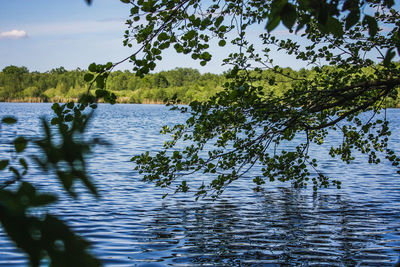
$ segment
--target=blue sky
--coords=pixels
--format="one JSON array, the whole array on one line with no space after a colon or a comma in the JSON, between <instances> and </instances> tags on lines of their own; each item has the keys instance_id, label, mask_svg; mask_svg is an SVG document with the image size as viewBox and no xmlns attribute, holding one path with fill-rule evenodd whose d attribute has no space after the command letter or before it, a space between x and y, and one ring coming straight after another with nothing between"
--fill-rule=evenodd
<instances>
[{"instance_id":1,"label":"blue sky","mask_svg":"<svg viewBox=\"0 0 400 267\"><path fill-rule=\"evenodd\" d=\"M122 47L122 36L125 28L124 22L129 10L126 5L116 0L95 0L94 4L89 6L82 0L0 0L0 70L8 65L26 66L32 71L45 71L56 67L63 66L68 69L85 68L93 61L100 63L117 60L130 52Z\"/></svg>"},{"instance_id":2,"label":"blue sky","mask_svg":"<svg viewBox=\"0 0 400 267\"><path fill-rule=\"evenodd\" d=\"M26 66L31 71L46 71L62 66L69 70L79 68L86 69L91 62L104 63L109 61L116 62L130 55L134 50L122 46L123 33L126 29L125 21L129 14L130 6L122 3L118 0L94 0L92 5L88 6L84 0L0 0L0 70L9 65ZM221 62L229 53L234 52L232 47L228 46L220 49L216 44L211 51L214 59L205 67L201 67L198 61L194 61L189 56L173 53L172 49L163 55L163 61L159 63L155 71L168 70L177 67L190 67L198 69L202 72L220 73L228 68L221 66ZM305 65L284 54L273 53L276 63L282 66L289 66L295 69L299 69ZM260 32L264 31L262 24L250 33L249 39L257 44L256 38ZM280 27L273 32L278 35L287 35L287 31ZM131 69L132 67L129 63L125 63L117 68L122 69Z\"/></svg>"},{"instance_id":3,"label":"blue sky","mask_svg":"<svg viewBox=\"0 0 400 267\"><path fill-rule=\"evenodd\" d=\"M117 0L94 0L92 5L88 6L83 0L0 0L0 70L9 65L26 66L31 71L46 71L61 66L69 70L79 68L86 69L91 62L104 63L109 61L116 62L128 56L133 50L122 46L123 33L126 29L124 22L129 14L130 7ZM176 67L189 67L196 68L203 72L220 73L228 68L221 66L221 60L232 51L229 47L221 48L216 47L213 51L213 60L205 67L201 67L198 61L193 61L190 56L178 55L170 51L165 54L162 62L158 64L156 71L172 69ZM118 69L130 69L133 67L128 63L124 63Z\"/></svg>"},{"instance_id":4,"label":"blue sky","mask_svg":"<svg viewBox=\"0 0 400 267\"><path fill-rule=\"evenodd\" d=\"M26 66L31 71L38 71L43 72L61 66L69 70L79 68L86 69L91 62L104 63L109 61L116 62L128 56L133 50L122 46L124 30L126 30L125 21L129 14L130 7L117 0L94 0L92 5L88 6L83 0L0 0L0 70L9 65ZM156 71L172 69L176 67L190 67L199 69L203 72L221 73L225 68L221 68L220 63L226 54L222 50L215 49L216 60L204 68L200 66L199 62L191 60L189 56L178 55L168 52L164 57L163 62L159 63ZM129 63L125 63L117 68L122 69L131 69L132 67Z\"/></svg>"}]
</instances>

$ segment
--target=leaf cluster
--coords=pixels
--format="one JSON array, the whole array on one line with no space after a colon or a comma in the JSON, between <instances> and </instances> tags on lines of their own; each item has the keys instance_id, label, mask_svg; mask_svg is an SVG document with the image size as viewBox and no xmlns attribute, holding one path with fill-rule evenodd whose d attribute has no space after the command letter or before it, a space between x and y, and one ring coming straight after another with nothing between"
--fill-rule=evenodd
<instances>
[{"instance_id":1,"label":"leaf cluster","mask_svg":"<svg viewBox=\"0 0 400 267\"><path fill-rule=\"evenodd\" d=\"M391 1L305 1L238 1L188 2L177 22L175 17L168 21L162 19L161 27L157 28L151 22L132 27L132 37L146 34L146 47L157 46L153 41L166 27L173 38L169 40L183 46L183 51L194 54L193 48L199 47L203 39L195 38L192 44L185 42L192 27L198 27L196 37L205 36L229 40L239 51L230 54L224 63L232 66L232 70L227 74L224 89L204 103L192 102L189 108L173 107L191 115L185 124L164 128L163 132L171 135L172 139L165 144L165 149L153 156L147 153L133 157L137 170L144 175L144 181L152 182L161 187L176 187L175 192L187 192L191 188L186 177L198 172L209 174L210 182L201 184L194 192L196 197L217 196L232 182L246 175L256 165L259 175L252 177L257 186L269 181L291 181L295 187L304 187L310 182L315 190L332 184L340 188L342 183L337 180L330 180L318 166L318 160L310 155L311 147L323 145L328 134L335 132L343 136L343 141L337 146L332 145L329 155L348 163L354 160L354 150L367 155L370 163L380 163L379 155L383 155L396 166L398 159L388 147L388 138L390 134L386 117L377 118L386 101L391 98L396 99L400 83L399 66L392 62L395 49L399 51L398 35L400 16ZM312 75L297 77L282 71L279 65L275 65L270 55L276 50L282 51L314 67ZM292 80L289 88L279 95L271 93L267 88L276 84L276 79L266 79L262 74L266 69ZM267 32L260 34L260 44L264 47L261 51L245 37L251 25L265 23ZM297 36L303 38L302 42L273 35L273 31L282 22L292 33L292 27L297 25ZM236 30L237 34L232 37L214 27L216 20L226 22L225 26L229 31ZM150 14L154 20L164 6L160 4L152 12L142 9L144 14ZM179 150L180 142L191 144ZM207 18L215 23L201 25ZM285 146L296 138L296 143L291 146Z\"/></svg>"},{"instance_id":2,"label":"leaf cluster","mask_svg":"<svg viewBox=\"0 0 400 267\"><path fill-rule=\"evenodd\" d=\"M10 159L0 159L0 170L4 172L8 170L11 174L11 179L3 181L0 188L0 222L11 240L29 256L31 266L39 266L44 258L47 258L51 266L99 266L100 262L89 251L89 243L75 234L64 222L46 211L46 207L57 202L58 197L50 193L40 193L33 184L28 182L29 161L25 156L25 151L29 145L36 145L39 151L36 155L32 155L32 160L36 162L41 169L56 176L67 193L76 199L77 195L74 188L79 180L94 196L98 196L96 188L87 174L86 167L86 155L90 152L90 148L98 141L83 139L91 114L81 112L88 105L69 103L64 105L54 104L53 109L56 116L51 120L51 124L55 126L58 134L54 134L54 129L46 120L42 118L43 137L36 139L19 136L14 139L13 143L15 156ZM14 117L3 117L1 126L5 127L18 122ZM13 184L12 188L8 189Z\"/></svg>"}]
</instances>

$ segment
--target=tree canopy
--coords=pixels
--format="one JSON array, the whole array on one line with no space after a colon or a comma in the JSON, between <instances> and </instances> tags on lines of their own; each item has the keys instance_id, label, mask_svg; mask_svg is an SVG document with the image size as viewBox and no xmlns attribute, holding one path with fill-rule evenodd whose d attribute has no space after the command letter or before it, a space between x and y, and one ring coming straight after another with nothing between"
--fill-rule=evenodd
<instances>
[{"instance_id":1,"label":"tree canopy","mask_svg":"<svg viewBox=\"0 0 400 267\"><path fill-rule=\"evenodd\" d=\"M183 105L195 101L204 102L221 90L223 85L227 80L224 74L200 73L197 69L185 68L174 68L176 69L154 73L150 73L140 77L129 71L114 71L109 74L105 87L110 92L116 94L116 103L164 103L175 96ZM44 72L24 72L18 75L5 71L11 66L6 66L0 74L0 101L45 102L66 102L78 100L80 96L87 93L89 86L82 78L89 72L79 69L68 71L61 67ZM264 78L258 82L264 93L272 93L276 95L281 95L291 87L291 83L295 82L294 78L315 76L316 71L309 69L301 69L297 71L290 68L282 68L281 71L285 73L285 76L278 74L273 70L263 70L261 74ZM400 99L387 99L384 107L400 107ZM90 93L94 94L97 89L91 88ZM274 85L269 84L271 80L275 81Z\"/></svg>"},{"instance_id":2,"label":"tree canopy","mask_svg":"<svg viewBox=\"0 0 400 267\"><path fill-rule=\"evenodd\" d=\"M171 98L175 95L184 103L189 103L195 100L200 101L205 101L212 95L221 90L224 80L224 76L210 73L201 74L198 70L187 68L174 68L176 69L146 75L142 78L129 71L114 71L109 75L105 88L116 95L116 101L120 103L163 103L165 99ZM83 78L88 72L80 69L68 71L61 67L43 73L35 72L25 72L16 77L14 73L7 71L13 66L6 66L0 74L0 101L56 102L67 102L79 99L80 96L87 93L89 85ZM92 87L90 93L95 92ZM276 88L277 91L283 89L283 88Z\"/></svg>"},{"instance_id":3,"label":"tree canopy","mask_svg":"<svg viewBox=\"0 0 400 267\"><path fill-rule=\"evenodd\" d=\"M162 52L171 47L178 53L187 54L204 66L212 59L211 45L216 43L220 46L238 47L223 62L231 67L223 91L204 103L192 102L189 107L177 108L192 115L184 124L164 128L163 132L172 135L172 141L165 143L165 150L155 155L146 153L133 158L139 172L144 174L144 180L153 182L162 187L175 187L175 191L188 191L191 185L184 177L195 172L211 173L209 183L201 185L194 194L199 197L209 194L217 196L231 183L247 173L255 164L263 166L253 181L258 185L274 180L291 181L295 186L304 187L310 182L315 189L333 184L340 188L340 181L328 179L318 167L318 160L309 154L309 147L324 143L324 138L333 132L339 132L343 137L343 142L336 147L331 147L329 155L340 159L347 163L352 162L354 150L367 154L371 163L380 163L380 152L397 167L399 160L386 144L390 133L387 119L374 117L382 108L386 100L397 97L397 89L400 81L399 66L392 61L396 54L400 52L399 25L400 18L393 1L232 1L165 1L161 2L145 1L121 1L131 5L131 17L127 20L128 28L125 35L124 45L137 49L127 60L131 61L137 74L142 75L154 69L158 60L162 60ZM315 76L293 77L274 62L271 54L282 51L313 68ZM264 69L273 70L276 74L288 77L294 81L283 95L266 94L264 88L266 78L272 87L277 81L261 75ZM274 34L274 29L281 23L294 36L284 39ZM290 150L281 148L283 143L293 140L298 135L303 141ZM257 44L247 35L261 26L265 28L259 35ZM359 115L371 110L369 120L363 120ZM183 149L177 149L177 142L191 143ZM204 155L203 150L211 143L211 150Z\"/></svg>"},{"instance_id":4,"label":"tree canopy","mask_svg":"<svg viewBox=\"0 0 400 267\"><path fill-rule=\"evenodd\" d=\"M90 64L86 80L97 86L96 97L105 97L113 103L116 96L104 89L105 82L114 66L130 60L137 75L142 76L155 69L157 62L163 59L163 51L170 49L199 61L204 66L212 59L212 46L229 46L230 53L223 63L232 67L227 74L223 90L205 102L194 101L187 107L173 107L191 115L187 123L164 128L162 132L172 136L172 140L164 145L166 149L153 156L147 153L133 157L137 170L144 175L144 181L150 181L161 187L175 187L175 192L190 190L190 184L183 178L196 172L211 173L209 183L201 185L194 194L198 197L210 194L217 197L230 183L245 175L255 164L263 166L253 181L258 185L274 180L291 181L297 187L306 186L310 181L315 190L333 184L340 188L341 181L327 178L318 166L318 160L309 154L310 147L323 144L326 136L334 132L343 135L343 143L331 147L329 154L349 164L354 158L354 152L358 151L368 156L370 163L379 163L382 155L397 166L400 160L388 146L389 127L386 117L375 116L384 107L386 102L397 98L397 90L400 82L399 67L393 60L400 52L400 17L394 1L361 0L331 1L320 0L288 1L239 1L235 0L215 1L188 0L183 1L138 1L120 0L130 6L130 16L126 23L129 27L125 32L124 45L133 48L133 54L118 62L101 65ZM273 61L273 54L280 51L308 65L316 74L293 77ZM292 80L288 89L282 94L274 94L265 89L278 83L276 78L263 75L265 69ZM291 150L283 149L281 145L292 140L297 136L304 139ZM288 31L289 37L274 35L274 31L281 23ZM191 143L183 149L178 149L178 142ZM258 41L248 37L255 32L259 32ZM369 119L363 119L361 114L369 114ZM211 151L204 154L205 147L211 147Z\"/></svg>"},{"instance_id":5,"label":"tree canopy","mask_svg":"<svg viewBox=\"0 0 400 267\"><path fill-rule=\"evenodd\" d=\"M16 157L0 160L0 170L8 170L13 178L3 182L0 188L0 220L9 237L28 254L32 266L39 266L42 259L47 256L53 266L96 266L101 264L87 250L89 244L72 233L65 223L48 213L42 218L35 217L30 211L56 202L57 197L51 194L39 193L33 185L23 180L30 166L22 153L29 143L37 145L43 156L32 158L43 170L53 173L68 194L75 198L74 184L79 181L96 197L98 192L86 172L85 156L97 140L81 140L90 117L89 109L95 109L99 99L115 104L117 96L107 88L107 80L112 78L111 69L125 61L131 61L136 75L141 77L155 69L157 62L163 59L163 50L172 49L181 54L185 54L205 65L212 59L212 45L227 46L232 53L222 63L232 67L226 74L223 90L204 102L193 101L189 106L173 106L172 108L190 115L185 123L163 128L162 133L171 134L171 140L164 145L165 149L154 155L147 153L133 157L137 170L144 175L144 179L162 187L172 187L175 192L188 192L192 185L184 177L197 172L209 173L210 181L199 186L195 192L196 197L218 196L229 184L243 176L257 164L262 166L253 180L258 186L272 180L289 181L300 188L310 182L315 189L333 184L340 188L340 181L329 179L318 166L318 160L310 155L310 147L321 145L330 133L342 134L343 142L329 150L329 155L348 163L354 160L354 152L358 151L368 156L370 163L379 163L381 155L398 167L400 160L388 146L389 126L386 116L377 116L387 100L396 99L400 81L400 66L393 61L400 52L400 15L392 0L352 0L338 1L316 0L286 1L191 0L139 1L120 0L129 5L130 13L125 34L124 45L133 48L132 54L119 62L102 64L91 64L82 78L90 84L77 103L53 104L54 117L50 123L43 121L43 136L35 141L18 136L12 142ZM313 71L313 75L293 75L275 63L271 56L277 49L307 64ZM291 80L287 90L278 95L266 89L282 81L276 77L284 77ZM280 23L296 38L281 38L273 33ZM8 75L25 75L27 70L11 66L4 72ZM1 123L6 127L17 122L14 117L3 117ZM169 81L159 76L154 80L159 87L168 86ZM255 30L260 31L259 42L247 37ZM286 149L283 144L296 138L303 140ZM54 69L54 74L64 75L64 69ZM265 69L275 74L266 76ZM172 98L171 105L177 100Z\"/></svg>"}]
</instances>

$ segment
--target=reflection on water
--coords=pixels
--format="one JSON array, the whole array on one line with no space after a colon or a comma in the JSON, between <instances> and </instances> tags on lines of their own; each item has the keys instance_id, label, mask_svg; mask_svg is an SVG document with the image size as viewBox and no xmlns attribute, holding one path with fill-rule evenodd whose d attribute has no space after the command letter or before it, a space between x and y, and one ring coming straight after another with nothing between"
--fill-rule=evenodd
<instances>
[{"instance_id":1,"label":"reflection on water","mask_svg":"<svg viewBox=\"0 0 400 267\"><path fill-rule=\"evenodd\" d=\"M251 176L236 182L217 201L203 200L196 202L189 196L179 195L162 200L163 191L141 182L129 159L133 154L149 150L158 150L162 141L159 135L159 128L163 123L183 121L182 114L170 114L165 107L146 105L127 105L101 106L92 127L93 134L99 135L112 143L113 147L97 148L90 161L91 173L102 196L99 202L83 192L79 201L73 201L63 194L56 183L33 168L30 179L44 189L48 188L61 194L61 202L51 211L66 220L80 234L92 242L94 253L100 257L106 266L133 266L149 263L179 266L279 266L283 265L300 266L319 265L332 266L392 266L400 251L400 184L389 165L372 166L359 162L344 167L331 159L322 160L328 175L343 175L343 190L325 189L315 193L308 189L299 190L277 183L268 185L260 192L251 191ZM34 119L48 111L49 106L38 104L0 104L0 115L15 114L26 124L12 130L36 135L39 122ZM26 265L26 259L11 243L0 229L0 266ZM394 135L394 148L400 151L399 137ZM0 153L6 153L6 145L0 144ZM399 127L400 121L394 123L394 133ZM390 111L396 115L398 111Z\"/></svg>"},{"instance_id":2,"label":"reflection on water","mask_svg":"<svg viewBox=\"0 0 400 267\"><path fill-rule=\"evenodd\" d=\"M400 235L397 229L389 229L385 222L366 210L370 208L343 200L342 195L321 193L305 194L303 190L280 188L273 191L265 191L255 195L252 202L243 202L238 199L232 201L225 199L214 202L190 203L178 203L170 206L165 204L155 211L150 220L145 225L146 231L134 231L132 237L142 249L135 256L136 261L161 261L167 264L190 264L218 266L253 265L265 265L269 264L298 266L302 265L353 266L358 264L376 266L391 266L396 258Z\"/></svg>"}]
</instances>

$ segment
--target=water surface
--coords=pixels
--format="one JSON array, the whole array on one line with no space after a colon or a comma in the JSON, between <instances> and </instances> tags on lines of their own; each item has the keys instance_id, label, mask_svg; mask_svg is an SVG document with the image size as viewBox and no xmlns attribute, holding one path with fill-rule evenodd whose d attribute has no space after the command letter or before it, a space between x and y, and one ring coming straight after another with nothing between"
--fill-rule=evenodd
<instances>
[{"instance_id":1,"label":"water surface","mask_svg":"<svg viewBox=\"0 0 400 267\"><path fill-rule=\"evenodd\" d=\"M53 178L42 174L34 167L27 178L44 190L56 191L61 197L61 201L50 211L60 216L77 232L92 242L94 253L108 266L132 266L155 262L161 265L184 266L253 266L278 265L307 266L311 265L342 266L392 266L397 259L400 251L400 188L399 177L389 163L385 162L379 165L369 165L363 156L349 166L327 156L325 148L313 149L313 156L321 159L320 165L327 174L342 181L343 189L325 189L315 193L308 189L293 189L288 184L276 183L267 184L260 193L253 191L252 174L236 182L216 201L204 200L195 202L192 196L181 194L161 200L164 191L141 181L141 177L134 169L130 157L148 150L154 152L161 149L164 138L158 133L162 125L184 121L184 116L161 105L100 105L90 129L90 134L103 138L113 145L108 147L96 147L89 161L90 173L102 197L98 200L83 192L77 202L65 195ZM0 103L0 116L13 114L19 118L21 123L1 131L0 150L2 158L9 156L9 141L17 134L36 136L40 133L40 117L51 115L50 104ZM26 257L11 243L0 228L0 266L13 266L26 265ZM392 128L391 146L400 153L400 110L388 110ZM35 148L29 147L28 153L35 154ZM192 179L209 179L205 176L199 176ZM337 141L334 135L329 142Z\"/></svg>"}]
</instances>

